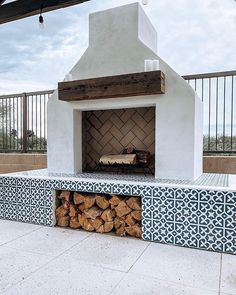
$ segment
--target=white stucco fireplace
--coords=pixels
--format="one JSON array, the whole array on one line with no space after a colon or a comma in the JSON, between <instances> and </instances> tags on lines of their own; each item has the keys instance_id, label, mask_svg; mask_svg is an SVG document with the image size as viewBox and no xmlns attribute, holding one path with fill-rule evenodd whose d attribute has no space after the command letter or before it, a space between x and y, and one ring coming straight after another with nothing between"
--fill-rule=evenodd
<instances>
[{"instance_id":1,"label":"white stucco fireplace","mask_svg":"<svg viewBox=\"0 0 236 295\"><path fill-rule=\"evenodd\" d=\"M90 15L90 34L89 47L79 61L67 76L72 77L72 81L61 82L48 103L48 169L0 175L0 219L4 219L50 226L60 226L102 233L114 232L121 237L127 235L154 242L225 253L236 254L236 220L236 179L235 175L202 174L202 103L190 86L157 55L157 34L138 3L128 5ZM154 156L155 177L151 176L102 173L81 173L86 156L83 155L84 136L88 136L85 145L106 144L117 140L125 147L131 143L138 149L144 149L143 143ZM160 71L145 72L144 63L148 60L158 60L160 64ZM106 132L110 127L113 132L107 137ZM99 133L95 142L89 139L91 135L95 137ZM124 122L120 126L118 120Z\"/></svg>"},{"instance_id":2,"label":"white stucco fireplace","mask_svg":"<svg viewBox=\"0 0 236 295\"><path fill-rule=\"evenodd\" d=\"M82 172L82 165L83 161L82 150L82 111L110 110L132 108L140 108L155 107L155 177L163 179L173 179L190 180L197 179L202 173L202 102L190 86L157 55L157 33L139 4L132 4L96 13L90 15L89 26L89 46L78 62L69 73L73 80L79 80L144 72L145 60L159 60L160 70L165 76L165 94L146 95L89 100L84 100L67 102L59 100L58 89L54 93L48 104L48 172L71 173Z\"/></svg>"}]
</instances>

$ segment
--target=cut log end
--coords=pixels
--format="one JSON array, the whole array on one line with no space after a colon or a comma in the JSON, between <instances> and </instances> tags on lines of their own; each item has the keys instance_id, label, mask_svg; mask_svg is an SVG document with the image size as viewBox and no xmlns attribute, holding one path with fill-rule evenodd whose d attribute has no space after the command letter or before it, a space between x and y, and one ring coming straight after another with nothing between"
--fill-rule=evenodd
<instances>
[{"instance_id":1,"label":"cut log end","mask_svg":"<svg viewBox=\"0 0 236 295\"><path fill-rule=\"evenodd\" d=\"M62 216L64 217L59 217L57 220L57 226L62 227L68 227L70 222L70 217L68 216Z\"/></svg>"},{"instance_id":2,"label":"cut log end","mask_svg":"<svg viewBox=\"0 0 236 295\"><path fill-rule=\"evenodd\" d=\"M118 217L122 217L129 214L132 210L126 203L125 201L121 201L117 207L115 208L116 214Z\"/></svg>"},{"instance_id":3,"label":"cut log end","mask_svg":"<svg viewBox=\"0 0 236 295\"><path fill-rule=\"evenodd\" d=\"M72 217L70 218L70 222L69 226L74 229L78 229L82 227L81 226L80 222L79 222L77 217Z\"/></svg>"},{"instance_id":4,"label":"cut log end","mask_svg":"<svg viewBox=\"0 0 236 295\"><path fill-rule=\"evenodd\" d=\"M134 210L140 211L141 209L141 203L139 198L137 197L130 197L132 198L128 198L126 202L131 209Z\"/></svg>"},{"instance_id":5,"label":"cut log end","mask_svg":"<svg viewBox=\"0 0 236 295\"><path fill-rule=\"evenodd\" d=\"M110 204L108 199L101 195L96 195L96 203L100 208L104 210L108 208Z\"/></svg>"}]
</instances>

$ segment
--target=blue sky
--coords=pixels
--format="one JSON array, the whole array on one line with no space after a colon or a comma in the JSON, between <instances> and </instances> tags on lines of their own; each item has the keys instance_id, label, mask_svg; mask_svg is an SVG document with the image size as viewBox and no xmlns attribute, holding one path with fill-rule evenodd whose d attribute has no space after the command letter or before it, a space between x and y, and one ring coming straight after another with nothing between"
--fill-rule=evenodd
<instances>
[{"instance_id":1,"label":"blue sky","mask_svg":"<svg viewBox=\"0 0 236 295\"><path fill-rule=\"evenodd\" d=\"M45 14L45 30L40 30L38 24L38 16L0 26L0 94L14 93L55 88L57 84L77 61L86 48L88 41L88 17L89 13L125 4L136 2L131 0L93 0L84 4ZM236 1L230 0L149 0L149 4L143 7L158 31L158 54L180 74L186 74L217 71L236 70Z\"/></svg>"}]
</instances>

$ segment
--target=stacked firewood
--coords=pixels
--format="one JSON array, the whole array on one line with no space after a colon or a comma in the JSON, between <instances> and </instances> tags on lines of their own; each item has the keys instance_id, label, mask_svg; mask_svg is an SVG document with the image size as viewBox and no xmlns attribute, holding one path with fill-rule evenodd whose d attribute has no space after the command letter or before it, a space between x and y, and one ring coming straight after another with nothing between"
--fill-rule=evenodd
<instances>
[{"instance_id":1,"label":"stacked firewood","mask_svg":"<svg viewBox=\"0 0 236 295\"><path fill-rule=\"evenodd\" d=\"M80 193L76 192L62 191L58 198L60 201L60 205L56 210L56 217L57 225L63 227L70 227L74 229L82 228L83 229L91 232L95 231L99 233L107 233L113 231L115 231L117 235L124 236L127 234L134 237L141 238L141 205L140 198L136 197L123 197L116 195L90 194Z\"/></svg>"}]
</instances>

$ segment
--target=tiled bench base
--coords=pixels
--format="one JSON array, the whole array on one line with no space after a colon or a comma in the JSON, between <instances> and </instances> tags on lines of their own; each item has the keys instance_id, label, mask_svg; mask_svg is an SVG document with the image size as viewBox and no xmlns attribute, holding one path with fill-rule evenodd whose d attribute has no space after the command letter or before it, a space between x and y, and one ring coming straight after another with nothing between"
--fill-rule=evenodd
<instances>
[{"instance_id":1,"label":"tiled bench base","mask_svg":"<svg viewBox=\"0 0 236 295\"><path fill-rule=\"evenodd\" d=\"M221 188L207 189L194 188L192 185L182 185L172 184L160 184L153 182L147 182L121 181L109 179L105 181L96 178L84 179L69 177L46 177L24 176L20 174L16 176L12 175L0 176L0 218L17 221L33 223L48 226L54 226L55 222L54 213L54 199L53 195L55 190L66 190L97 193L111 193L123 195L130 195L141 196L143 215L142 222L143 240L172 244L182 246L229 253L236 254L236 192Z\"/></svg>"}]
</instances>

